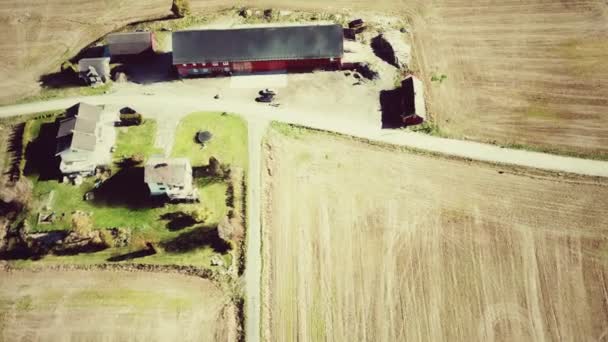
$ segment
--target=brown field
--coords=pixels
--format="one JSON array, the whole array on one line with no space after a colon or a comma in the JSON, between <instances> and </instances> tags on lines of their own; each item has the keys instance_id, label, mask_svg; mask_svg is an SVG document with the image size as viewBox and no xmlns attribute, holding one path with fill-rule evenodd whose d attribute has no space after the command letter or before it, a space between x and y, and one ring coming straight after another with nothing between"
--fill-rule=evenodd
<instances>
[{"instance_id":1,"label":"brown field","mask_svg":"<svg viewBox=\"0 0 608 342\"><path fill-rule=\"evenodd\" d=\"M162 17L170 14L172 0L107 0L103 1L81 0L4 0L0 6L0 103L9 103L15 101L16 97L31 94L38 90L38 78L46 73L59 71L60 64L74 56L83 48L107 33L134 21Z\"/></svg>"},{"instance_id":2,"label":"brown field","mask_svg":"<svg viewBox=\"0 0 608 342\"><path fill-rule=\"evenodd\" d=\"M227 326L221 317L225 298L220 290L208 280L173 274L100 271L48 271L36 273L27 271L16 271L11 273L1 272L0 277L0 341L172 341L178 336L180 341L201 341L222 340L223 327Z\"/></svg>"},{"instance_id":3,"label":"brown field","mask_svg":"<svg viewBox=\"0 0 608 342\"><path fill-rule=\"evenodd\" d=\"M266 341L556 341L605 341L608 335L608 181L571 177L429 156L369 145L355 140L315 132L298 133L295 129L283 128L269 132L265 146L263 238L264 267L263 334Z\"/></svg>"}]
</instances>

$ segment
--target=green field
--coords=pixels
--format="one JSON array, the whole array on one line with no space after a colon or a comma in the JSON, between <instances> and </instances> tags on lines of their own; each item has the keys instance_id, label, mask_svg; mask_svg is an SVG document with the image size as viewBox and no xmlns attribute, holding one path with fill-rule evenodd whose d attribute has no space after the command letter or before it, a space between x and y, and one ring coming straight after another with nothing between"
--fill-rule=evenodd
<instances>
[{"instance_id":1,"label":"green field","mask_svg":"<svg viewBox=\"0 0 608 342\"><path fill-rule=\"evenodd\" d=\"M70 229L71 216L74 211L90 212L95 229L117 227L128 228L131 232L131 243L128 247L111 248L98 252L65 256L48 255L34 263L95 263L104 262L109 258L124 255L142 250L147 242L154 243L160 252L152 256L138 257L135 261L144 263L208 265L210 256L220 253L226 262L231 261L226 246L218 240L215 226L227 213L226 197L228 186L224 180L206 177L194 178L199 192L200 203L163 204L149 203L145 194L146 186L143 182L143 166L124 167L115 162L112 176L101 185L102 195L91 201L84 201L84 194L94 189L95 179L90 176L79 186L59 182L56 178L46 179L33 166L28 169L27 177L32 181L34 202L28 220L30 231L36 233ZM207 164L209 154L234 165L246 165L246 125L236 116L224 116L213 113L195 113L185 118L179 126L173 156L188 156L196 167ZM146 157L159 152L154 146L156 131L156 121L146 120L141 126L119 127L113 161L118 162L125 156L141 153ZM48 126L52 119L29 121L26 127L25 142L34 144L44 125ZM201 225L187 220L188 212L200 207L207 207L212 213L211 217ZM197 126L213 132L214 138L203 151L193 138ZM57 218L51 223L38 224L39 211L47 205ZM16 264L28 264L33 261L21 261ZM183 139L187 134L193 139Z\"/></svg>"},{"instance_id":2,"label":"green field","mask_svg":"<svg viewBox=\"0 0 608 342\"><path fill-rule=\"evenodd\" d=\"M175 274L114 271L54 271L41 272L19 271L0 273L0 341L125 341L129 340L148 341L170 340L178 334L185 340L209 341L215 339L216 335L225 325L221 312L226 299L225 294L209 280Z\"/></svg>"},{"instance_id":3,"label":"green field","mask_svg":"<svg viewBox=\"0 0 608 342\"><path fill-rule=\"evenodd\" d=\"M208 163L209 157L213 156L223 163L228 163L246 169L247 163L247 127L245 122L236 115L207 112L198 112L189 115L182 120L179 125L176 132L176 138L172 152L172 156L177 157L188 157L193 166L204 165ZM204 148L194 142L195 134L199 131L208 131L212 133L213 137Z\"/></svg>"}]
</instances>

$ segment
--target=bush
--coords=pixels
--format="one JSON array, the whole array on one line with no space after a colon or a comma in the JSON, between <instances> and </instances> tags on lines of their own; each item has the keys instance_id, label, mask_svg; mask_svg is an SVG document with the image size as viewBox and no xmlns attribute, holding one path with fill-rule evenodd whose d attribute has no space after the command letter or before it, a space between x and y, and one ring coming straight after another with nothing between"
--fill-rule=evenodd
<instances>
[{"instance_id":1,"label":"bush","mask_svg":"<svg viewBox=\"0 0 608 342\"><path fill-rule=\"evenodd\" d=\"M213 213L207 208L199 208L194 210L190 213L190 215L195 222L199 223L203 223L207 221Z\"/></svg>"},{"instance_id":2,"label":"bush","mask_svg":"<svg viewBox=\"0 0 608 342\"><path fill-rule=\"evenodd\" d=\"M213 156L209 158L208 171L208 172L211 176L222 177L223 177L223 172L222 172L220 163L218 159Z\"/></svg>"},{"instance_id":3,"label":"bush","mask_svg":"<svg viewBox=\"0 0 608 342\"><path fill-rule=\"evenodd\" d=\"M71 218L71 228L73 232L82 237L90 235L92 231L93 223L89 215L85 213L81 212L75 212Z\"/></svg>"},{"instance_id":4,"label":"bush","mask_svg":"<svg viewBox=\"0 0 608 342\"><path fill-rule=\"evenodd\" d=\"M135 125L139 125L143 122L143 118L142 114L138 113L121 113L120 116L120 120L122 125L125 126Z\"/></svg>"},{"instance_id":5,"label":"bush","mask_svg":"<svg viewBox=\"0 0 608 342\"><path fill-rule=\"evenodd\" d=\"M190 14L190 7L189 0L173 0L172 11L176 17L184 17Z\"/></svg>"}]
</instances>

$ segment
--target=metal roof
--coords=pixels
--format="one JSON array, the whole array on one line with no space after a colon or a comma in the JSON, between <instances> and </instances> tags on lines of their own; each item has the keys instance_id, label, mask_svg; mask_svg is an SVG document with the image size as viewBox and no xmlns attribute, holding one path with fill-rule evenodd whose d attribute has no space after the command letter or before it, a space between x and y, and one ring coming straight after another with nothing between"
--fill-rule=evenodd
<instances>
[{"instance_id":1,"label":"metal roof","mask_svg":"<svg viewBox=\"0 0 608 342\"><path fill-rule=\"evenodd\" d=\"M123 55L138 54L144 52L152 47L152 36L151 32L127 32L125 33L113 33L108 35L107 39L110 55L114 56L117 55Z\"/></svg>"},{"instance_id":2,"label":"metal roof","mask_svg":"<svg viewBox=\"0 0 608 342\"><path fill-rule=\"evenodd\" d=\"M168 158L152 157L147 162L144 169L144 181L149 184L153 183L157 183L175 186L185 186L187 175L192 172L189 160L186 158Z\"/></svg>"},{"instance_id":3,"label":"metal roof","mask_svg":"<svg viewBox=\"0 0 608 342\"><path fill-rule=\"evenodd\" d=\"M79 103L67 109L66 118L60 120L57 135L56 155L68 149L74 149L90 151L94 151L97 138L95 134L96 130L102 111L100 107L91 105L84 103Z\"/></svg>"},{"instance_id":4,"label":"metal roof","mask_svg":"<svg viewBox=\"0 0 608 342\"><path fill-rule=\"evenodd\" d=\"M79 60L78 64L79 72L87 72L89 67L90 66L94 67L98 74L103 75L110 75L110 57L100 57L98 58L84 58Z\"/></svg>"},{"instance_id":5,"label":"metal roof","mask_svg":"<svg viewBox=\"0 0 608 342\"><path fill-rule=\"evenodd\" d=\"M295 26L243 28L219 30L201 30L177 31L172 34L173 56L173 64L199 63L204 62L280 60L293 59L334 58L341 58L343 54L343 29L338 25L316 25L312 26Z\"/></svg>"}]
</instances>

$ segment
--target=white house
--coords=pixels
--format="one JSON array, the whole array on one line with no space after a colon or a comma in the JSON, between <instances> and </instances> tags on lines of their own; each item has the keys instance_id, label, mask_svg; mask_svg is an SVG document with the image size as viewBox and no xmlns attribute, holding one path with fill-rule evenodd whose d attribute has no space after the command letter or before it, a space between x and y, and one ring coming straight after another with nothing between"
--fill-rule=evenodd
<instances>
[{"instance_id":1,"label":"white house","mask_svg":"<svg viewBox=\"0 0 608 342\"><path fill-rule=\"evenodd\" d=\"M170 200L198 200L198 194L197 190L193 185L192 168L188 158L173 158L153 157L148 160L145 166L144 173L144 181L149 187L151 196L162 196L166 195Z\"/></svg>"},{"instance_id":2,"label":"white house","mask_svg":"<svg viewBox=\"0 0 608 342\"><path fill-rule=\"evenodd\" d=\"M97 166L106 162L110 159L110 151L108 147L113 142L104 141L104 126L101 122L103 110L101 107L91 105L84 103L78 103L67 110L65 117L59 120L59 125L56 140L56 156L61 157L60 170L65 175L77 174L86 175L93 175Z\"/></svg>"}]
</instances>

